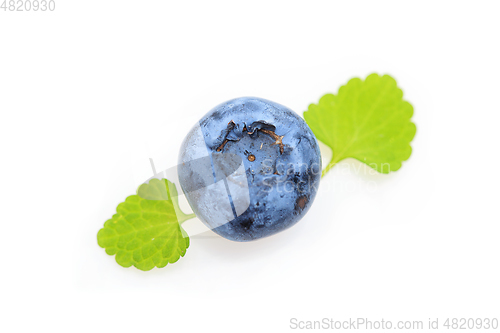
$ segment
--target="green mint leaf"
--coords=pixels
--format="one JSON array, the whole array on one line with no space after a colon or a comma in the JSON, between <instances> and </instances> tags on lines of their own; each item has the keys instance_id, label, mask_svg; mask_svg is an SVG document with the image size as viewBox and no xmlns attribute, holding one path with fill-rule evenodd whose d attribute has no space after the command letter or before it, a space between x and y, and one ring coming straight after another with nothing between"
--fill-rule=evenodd
<instances>
[{"instance_id":1,"label":"green mint leaf","mask_svg":"<svg viewBox=\"0 0 500 333\"><path fill-rule=\"evenodd\" d=\"M145 271L150 270L155 267L161 268L170 263L175 263L179 258L184 256L189 245L189 238L180 224L186 220L195 217L194 213L186 216L178 207L177 192L175 185L166 179L151 179L148 184L143 184L138 188L137 195L130 196L117 206L117 212L111 219L107 220L97 234L98 245L106 250L107 254L114 255L117 263L124 267L134 266L139 269Z\"/></svg>"},{"instance_id":2,"label":"green mint leaf","mask_svg":"<svg viewBox=\"0 0 500 333\"><path fill-rule=\"evenodd\" d=\"M387 173L398 170L404 161L410 157L412 151L410 144L416 132L416 125L410 121L413 114L413 108L411 104L403 100L403 94L392 77L385 75L371 74L364 81L358 78L351 79L348 83L340 88L337 95L327 94L320 99L318 104L311 104L304 114L304 118L318 139L330 147L333 154L332 159L323 171L322 177L338 162L350 156L368 165L381 173Z\"/></svg>"}]
</instances>

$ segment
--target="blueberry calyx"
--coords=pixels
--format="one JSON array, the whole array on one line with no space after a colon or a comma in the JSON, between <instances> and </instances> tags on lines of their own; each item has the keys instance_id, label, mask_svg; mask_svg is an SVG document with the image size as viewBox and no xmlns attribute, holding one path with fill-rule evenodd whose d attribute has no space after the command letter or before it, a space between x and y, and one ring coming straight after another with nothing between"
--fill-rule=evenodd
<instances>
[{"instance_id":1,"label":"blueberry calyx","mask_svg":"<svg viewBox=\"0 0 500 333\"><path fill-rule=\"evenodd\" d=\"M245 132L252 137L256 137L253 135L258 131L259 131L268 135L276 141L270 145L278 145L279 147L280 154L284 154L284 145L282 141L285 135L280 136L275 133L276 127L271 124L267 123L263 121L257 121L248 126L244 123L241 131L242 132L238 131L239 127L232 119L228 124L227 128L221 132L221 136L225 139L223 141L216 150L217 152L221 152L229 141L239 141Z\"/></svg>"}]
</instances>

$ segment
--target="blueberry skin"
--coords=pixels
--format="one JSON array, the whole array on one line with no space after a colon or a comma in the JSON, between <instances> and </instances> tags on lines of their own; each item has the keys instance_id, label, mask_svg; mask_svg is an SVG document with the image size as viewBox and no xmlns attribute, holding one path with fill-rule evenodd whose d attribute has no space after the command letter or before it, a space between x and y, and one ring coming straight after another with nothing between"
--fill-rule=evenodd
<instances>
[{"instance_id":1,"label":"blueberry skin","mask_svg":"<svg viewBox=\"0 0 500 333\"><path fill-rule=\"evenodd\" d=\"M316 195L321 176L321 156L317 140L305 121L294 112L282 105L256 97L244 97L231 100L217 106L207 113L193 128L185 138L180 150L178 171L180 184L192 209L204 224L222 237L235 241L249 241L272 235L290 227L299 221L309 209Z\"/></svg>"}]
</instances>

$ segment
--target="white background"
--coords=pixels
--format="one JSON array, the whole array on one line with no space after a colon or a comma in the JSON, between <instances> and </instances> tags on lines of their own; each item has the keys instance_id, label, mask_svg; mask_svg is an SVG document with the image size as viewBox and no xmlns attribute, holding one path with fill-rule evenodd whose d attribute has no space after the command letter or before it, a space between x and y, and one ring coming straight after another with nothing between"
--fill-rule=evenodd
<instances>
[{"instance_id":1,"label":"white background","mask_svg":"<svg viewBox=\"0 0 500 333\"><path fill-rule=\"evenodd\" d=\"M285 2L190 1L56 0L56 12L0 12L1 278L1 332L288 332L291 318L306 320L365 318L373 320L423 320L453 317L500 317L499 134L500 106L499 2L476 1L354 2L319 1ZM335 92L352 77L364 77L372 72L392 74L415 109L416 132L411 159L392 175L371 175L369 169L352 160L337 165L322 181L321 190L307 216L294 227L278 235L251 243L234 243L219 237L194 236L185 257L176 264L147 272L122 268L96 244L96 233L122 200L150 175L149 156L154 158L158 170L175 165L181 140L193 123L214 106L233 97L258 96L284 104L300 114L326 92ZM187 228L196 229L197 220L191 220ZM324 165L331 154L324 148Z\"/></svg>"}]
</instances>

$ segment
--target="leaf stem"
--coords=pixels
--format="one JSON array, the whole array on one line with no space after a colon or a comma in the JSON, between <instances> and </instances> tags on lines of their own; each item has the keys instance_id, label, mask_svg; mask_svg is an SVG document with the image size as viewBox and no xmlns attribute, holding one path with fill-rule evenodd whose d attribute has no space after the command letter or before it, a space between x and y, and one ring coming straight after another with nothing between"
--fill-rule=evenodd
<instances>
[{"instance_id":1,"label":"leaf stem","mask_svg":"<svg viewBox=\"0 0 500 333\"><path fill-rule=\"evenodd\" d=\"M183 216L180 216L178 221L179 223L180 224L181 224L188 220L196 217L196 214L192 213L193 214L184 214L183 212Z\"/></svg>"},{"instance_id":2,"label":"leaf stem","mask_svg":"<svg viewBox=\"0 0 500 333\"><path fill-rule=\"evenodd\" d=\"M338 161L332 157L332 158L326 167L322 171L321 179L322 178L323 178L332 167L335 166Z\"/></svg>"}]
</instances>

